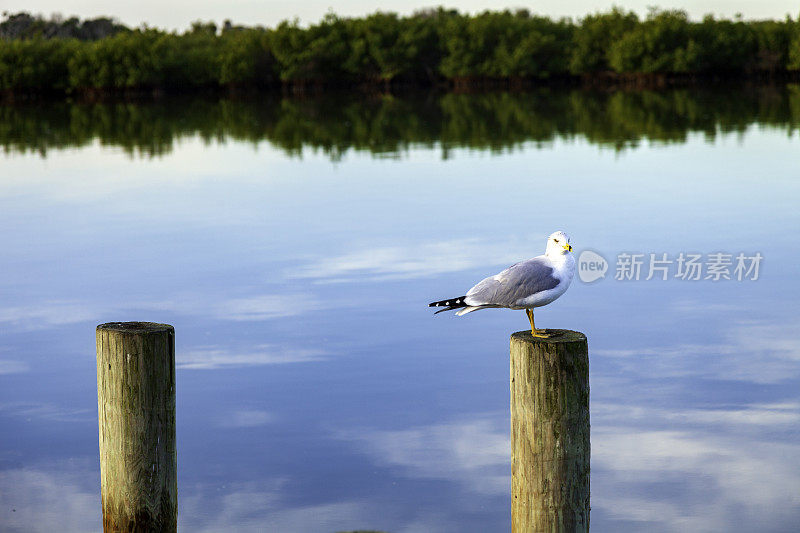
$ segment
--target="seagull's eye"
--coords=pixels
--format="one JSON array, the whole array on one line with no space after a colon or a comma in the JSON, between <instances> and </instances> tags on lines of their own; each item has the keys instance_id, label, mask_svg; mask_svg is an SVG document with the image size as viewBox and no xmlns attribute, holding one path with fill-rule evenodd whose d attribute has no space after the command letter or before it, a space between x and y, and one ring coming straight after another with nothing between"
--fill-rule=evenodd
<instances>
[{"instance_id":1,"label":"seagull's eye","mask_svg":"<svg viewBox=\"0 0 800 533\"><path fill-rule=\"evenodd\" d=\"M554 239L554 242L557 243L560 241L558 239Z\"/></svg>"}]
</instances>

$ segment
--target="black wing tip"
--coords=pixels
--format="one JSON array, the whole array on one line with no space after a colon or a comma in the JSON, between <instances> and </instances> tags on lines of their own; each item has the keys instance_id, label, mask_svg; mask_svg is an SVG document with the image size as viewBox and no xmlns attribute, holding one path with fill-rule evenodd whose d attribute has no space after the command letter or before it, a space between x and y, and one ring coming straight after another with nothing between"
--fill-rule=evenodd
<instances>
[{"instance_id":1,"label":"black wing tip","mask_svg":"<svg viewBox=\"0 0 800 533\"><path fill-rule=\"evenodd\" d=\"M437 314L441 312L466 307L468 306L465 301L466 295L458 297L440 301L433 302L428 304L429 307L445 307L445 309L438 310L433 314Z\"/></svg>"}]
</instances>

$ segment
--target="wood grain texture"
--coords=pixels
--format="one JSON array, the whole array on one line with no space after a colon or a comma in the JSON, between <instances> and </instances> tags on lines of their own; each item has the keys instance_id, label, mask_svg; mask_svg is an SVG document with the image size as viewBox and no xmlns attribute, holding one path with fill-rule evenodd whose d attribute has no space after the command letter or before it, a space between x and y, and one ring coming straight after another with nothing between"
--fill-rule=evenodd
<instances>
[{"instance_id":1,"label":"wood grain texture","mask_svg":"<svg viewBox=\"0 0 800 533\"><path fill-rule=\"evenodd\" d=\"M175 532L177 528L177 473L175 407L175 363L174 328L168 325L142 322L100 324L96 330L99 438L103 521L104 532Z\"/></svg>"},{"instance_id":2,"label":"wood grain texture","mask_svg":"<svg viewBox=\"0 0 800 533\"><path fill-rule=\"evenodd\" d=\"M511 407L512 481L512 531L518 533L539 532L589 532L590 423L589 418L589 372L587 339L582 333L565 330L555 330L562 334L550 339L534 338L529 331L515 332L511 338L510 379Z\"/></svg>"}]
</instances>

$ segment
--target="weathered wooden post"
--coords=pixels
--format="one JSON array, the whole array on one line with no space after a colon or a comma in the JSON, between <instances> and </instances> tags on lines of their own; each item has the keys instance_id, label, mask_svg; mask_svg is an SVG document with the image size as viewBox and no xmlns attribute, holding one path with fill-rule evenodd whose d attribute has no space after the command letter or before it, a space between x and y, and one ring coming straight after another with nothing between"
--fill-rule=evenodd
<instances>
[{"instance_id":1,"label":"weathered wooden post","mask_svg":"<svg viewBox=\"0 0 800 533\"><path fill-rule=\"evenodd\" d=\"M177 474L175 408L175 362L174 329L171 325L143 322L114 322L98 325L96 331L99 436L103 522L104 532L175 532L177 528Z\"/></svg>"},{"instance_id":2,"label":"weathered wooden post","mask_svg":"<svg viewBox=\"0 0 800 533\"><path fill-rule=\"evenodd\" d=\"M561 334L550 338L533 337L529 331L516 332L511 336L510 363L512 472L512 533L589 532L590 425L589 418L589 376L587 339L582 333L565 330L555 330Z\"/></svg>"}]
</instances>

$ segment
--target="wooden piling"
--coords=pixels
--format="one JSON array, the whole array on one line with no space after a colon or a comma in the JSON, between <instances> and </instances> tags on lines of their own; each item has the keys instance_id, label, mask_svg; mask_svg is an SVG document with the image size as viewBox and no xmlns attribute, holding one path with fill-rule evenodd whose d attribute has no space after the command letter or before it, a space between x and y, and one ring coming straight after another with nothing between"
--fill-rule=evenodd
<instances>
[{"instance_id":1,"label":"wooden piling","mask_svg":"<svg viewBox=\"0 0 800 533\"><path fill-rule=\"evenodd\" d=\"M590 423L589 418L589 375L587 338L582 333L565 330L547 330L558 332L558 336L545 339L533 337L529 331L516 332L511 336L510 363L512 472L512 533L589 532Z\"/></svg>"},{"instance_id":2,"label":"wooden piling","mask_svg":"<svg viewBox=\"0 0 800 533\"><path fill-rule=\"evenodd\" d=\"M104 532L177 532L177 480L175 402L175 363L174 328L170 325L145 322L115 322L97 325L96 334L99 436L103 522Z\"/></svg>"}]
</instances>

